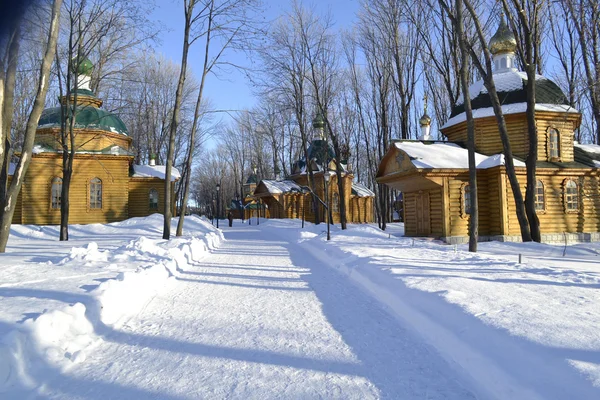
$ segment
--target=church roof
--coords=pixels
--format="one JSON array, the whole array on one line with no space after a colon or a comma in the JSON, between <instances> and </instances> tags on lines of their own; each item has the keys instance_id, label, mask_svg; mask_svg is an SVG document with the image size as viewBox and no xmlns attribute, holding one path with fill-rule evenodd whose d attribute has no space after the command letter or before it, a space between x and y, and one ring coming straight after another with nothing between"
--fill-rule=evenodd
<instances>
[{"instance_id":1,"label":"church roof","mask_svg":"<svg viewBox=\"0 0 600 400\"><path fill-rule=\"evenodd\" d=\"M376 194L364 185L358 182L353 182L352 184L351 193L353 196L362 197L374 197L375 195Z\"/></svg>"},{"instance_id":2,"label":"church roof","mask_svg":"<svg viewBox=\"0 0 600 400\"><path fill-rule=\"evenodd\" d=\"M294 191L302 192L302 188L294 181L290 180L284 180L280 181L274 180L262 180L261 182L265 187L269 193L274 194L288 193Z\"/></svg>"},{"instance_id":3,"label":"church roof","mask_svg":"<svg viewBox=\"0 0 600 400\"><path fill-rule=\"evenodd\" d=\"M320 166L324 165L334 159L335 159L335 154L333 148L329 145L327 141L322 139L314 139L308 149L308 156L309 160L315 159L318 165Z\"/></svg>"},{"instance_id":4,"label":"church roof","mask_svg":"<svg viewBox=\"0 0 600 400\"><path fill-rule=\"evenodd\" d=\"M257 177L256 174L251 174L247 179L245 184L254 184L258 183Z\"/></svg>"},{"instance_id":5,"label":"church roof","mask_svg":"<svg viewBox=\"0 0 600 400\"><path fill-rule=\"evenodd\" d=\"M584 144L574 143L574 155L575 161L589 166L600 168L600 145L590 144Z\"/></svg>"},{"instance_id":6,"label":"church roof","mask_svg":"<svg viewBox=\"0 0 600 400\"><path fill-rule=\"evenodd\" d=\"M119 134L128 135L128 131L125 125L118 115L106 111L100 108L90 106L80 107L76 107L76 115L75 128L82 128L98 129ZM48 108L44 110L41 116L38 124L38 128L60 127L62 119L61 107Z\"/></svg>"},{"instance_id":7,"label":"church roof","mask_svg":"<svg viewBox=\"0 0 600 400\"><path fill-rule=\"evenodd\" d=\"M509 69L493 74L494 81L500 102L503 105L526 103L527 99L526 89L527 79L526 73L515 69ZM564 105L568 105L566 97L558 85L551 80L541 75L536 75L536 103L541 104ZM472 108L475 110L493 107L487 90L483 83L483 79L470 86L469 91ZM464 112L464 102L462 97L451 113L450 118L458 115Z\"/></svg>"},{"instance_id":8,"label":"church roof","mask_svg":"<svg viewBox=\"0 0 600 400\"><path fill-rule=\"evenodd\" d=\"M166 166L162 165L153 165L155 166L147 165L133 165L133 173L132 177L154 178L165 179L166 175ZM171 173L171 181L176 181L181 178L181 174L177 169L173 167Z\"/></svg>"},{"instance_id":9,"label":"church roof","mask_svg":"<svg viewBox=\"0 0 600 400\"><path fill-rule=\"evenodd\" d=\"M454 143L445 142L417 141L397 141L393 143L397 149L406 153L415 167L421 169L468 169L468 150ZM504 155L499 154L488 156L479 153L475 153L475 158L477 169L486 169L505 164ZM525 166L524 162L514 159L515 166Z\"/></svg>"}]
</instances>

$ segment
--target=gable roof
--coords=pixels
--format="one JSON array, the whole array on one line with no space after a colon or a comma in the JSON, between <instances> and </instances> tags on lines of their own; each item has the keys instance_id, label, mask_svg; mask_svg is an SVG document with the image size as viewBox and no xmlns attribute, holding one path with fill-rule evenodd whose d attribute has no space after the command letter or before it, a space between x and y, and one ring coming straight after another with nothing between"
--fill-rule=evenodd
<instances>
[{"instance_id":1,"label":"gable roof","mask_svg":"<svg viewBox=\"0 0 600 400\"><path fill-rule=\"evenodd\" d=\"M284 180L280 181L276 180L261 180L255 192L260 194L262 185L269 194L276 194L289 193L294 191L301 192L302 190L300 186L295 182L291 180Z\"/></svg>"},{"instance_id":2,"label":"gable roof","mask_svg":"<svg viewBox=\"0 0 600 400\"><path fill-rule=\"evenodd\" d=\"M133 173L132 177L144 177L148 178L152 177L162 179L164 180L166 176L166 166L162 165L157 165L153 166L149 165L137 165L133 164ZM179 171L173 166L171 173L171 181L176 181L180 179L181 175Z\"/></svg>"},{"instance_id":3,"label":"gable roof","mask_svg":"<svg viewBox=\"0 0 600 400\"><path fill-rule=\"evenodd\" d=\"M574 157L575 161L593 167L600 168L600 145L590 144L580 144L576 142L574 145Z\"/></svg>"},{"instance_id":4,"label":"gable roof","mask_svg":"<svg viewBox=\"0 0 600 400\"><path fill-rule=\"evenodd\" d=\"M384 157L377 172L377 177L381 177L384 171L383 165L392 157L404 157L404 153L408 156L411 163L416 169L468 169L468 150L455 143L435 141L407 140L400 140L394 142ZM501 165L505 165L505 159L503 154L496 154L491 156L487 156L479 153L475 153L475 158L477 169L486 169ZM513 160L515 167L524 167L525 163L515 158Z\"/></svg>"},{"instance_id":5,"label":"gable roof","mask_svg":"<svg viewBox=\"0 0 600 400\"><path fill-rule=\"evenodd\" d=\"M375 195L376 194L364 185L358 182L352 182L351 194L354 196L361 197L374 197Z\"/></svg>"},{"instance_id":6,"label":"gable roof","mask_svg":"<svg viewBox=\"0 0 600 400\"><path fill-rule=\"evenodd\" d=\"M397 149L406 153L415 167L421 169L469 169L468 156L468 150L455 143L443 142L413 141L398 141L393 144ZM475 153L475 161L478 169L486 169L505 164L504 154L496 154L491 156L487 156L479 153ZM514 159L515 166L525 166L524 162Z\"/></svg>"}]
</instances>

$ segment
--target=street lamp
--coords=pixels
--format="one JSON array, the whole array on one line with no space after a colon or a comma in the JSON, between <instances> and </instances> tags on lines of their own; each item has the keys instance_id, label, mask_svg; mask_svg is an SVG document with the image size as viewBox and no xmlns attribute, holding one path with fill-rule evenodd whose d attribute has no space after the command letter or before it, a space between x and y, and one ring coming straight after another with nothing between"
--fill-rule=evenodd
<instances>
[{"instance_id":1,"label":"street lamp","mask_svg":"<svg viewBox=\"0 0 600 400\"><path fill-rule=\"evenodd\" d=\"M328 192L328 186L330 178L329 171L325 171L324 175L325 189L325 197L327 205L326 207L327 209L327 239L329 242L330 238L330 214L329 210L330 204Z\"/></svg>"},{"instance_id":2,"label":"street lamp","mask_svg":"<svg viewBox=\"0 0 600 400\"><path fill-rule=\"evenodd\" d=\"M260 212L259 205L260 200L257 196L256 201L256 209L257 221L257 225L259 225L259 210ZM257 168L256 164L253 164L252 167L256 182L257 187L259 182L258 179L257 172Z\"/></svg>"},{"instance_id":3,"label":"street lamp","mask_svg":"<svg viewBox=\"0 0 600 400\"><path fill-rule=\"evenodd\" d=\"M217 223L216 225L217 229L219 228L219 224L220 208L220 183L217 183L216 185L217 197L217 214L216 218Z\"/></svg>"}]
</instances>

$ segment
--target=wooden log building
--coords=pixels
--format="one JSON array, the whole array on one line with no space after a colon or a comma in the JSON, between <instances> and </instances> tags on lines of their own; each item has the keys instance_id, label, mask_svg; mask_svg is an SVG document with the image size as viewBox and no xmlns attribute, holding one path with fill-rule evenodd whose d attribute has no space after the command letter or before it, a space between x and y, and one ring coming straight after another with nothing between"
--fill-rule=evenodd
<instances>
[{"instance_id":1,"label":"wooden log building","mask_svg":"<svg viewBox=\"0 0 600 400\"><path fill-rule=\"evenodd\" d=\"M581 114L567 104L566 98L558 86L548 78L538 75L536 79L536 122L538 134L538 148L536 194L536 208L542 234L542 240L546 242L583 241L600 241L600 146L579 144L574 141L574 133L581 123ZM376 180L403 192L405 230L406 236L426 236L440 238L450 243L468 242L468 226L470 206L466 121L463 103L453 109L449 120L440 130L449 142L433 141L429 135L430 118L425 114L421 120L423 140L413 141L395 141L381 161ZM512 190L507 177L500 135L489 96L481 80L470 87L476 135L475 144L477 170L480 240L502 240L519 241L521 237ZM515 58L516 41L503 19L499 28L489 43L494 57L494 79L509 133L516 173L524 195L526 182L525 160L529 147L526 113L526 74L516 69Z\"/></svg>"},{"instance_id":2,"label":"wooden log building","mask_svg":"<svg viewBox=\"0 0 600 400\"><path fill-rule=\"evenodd\" d=\"M314 198L308 191L309 184L308 180L309 168L313 178L312 191L320 199L329 205L331 212L331 222L335 224L341 222L341 198L338 185L338 178L335 172L336 168L335 153L324 138L324 120L318 116L313 122L313 128L319 137L311 142L308 151L308 161L304 158L297 160L294 165L291 174L284 180L262 180L257 184L252 197L258 201L260 210L260 204L264 204L262 213L269 218L303 218L307 221L326 222L326 209L321 202ZM359 183L353 182L354 175L347 169L346 163L342 162L342 176L345 199L346 222L351 223L366 223L374 221L374 193L365 186Z\"/></svg>"},{"instance_id":3,"label":"wooden log building","mask_svg":"<svg viewBox=\"0 0 600 400\"><path fill-rule=\"evenodd\" d=\"M102 102L88 87L93 66L88 59L81 63L79 72L80 80L77 86L77 103L75 107L75 154L69 199L69 224L106 223L163 212L165 167L156 165L151 159L149 165L135 165L131 146L132 140L125 125L119 117L102 109ZM60 141L60 132L65 99L61 98L61 106L44 110L41 116L35 138L34 151L16 207L12 223L23 224L60 224L60 216L62 177L62 147ZM171 177L171 190L174 195L174 183L181 177L175 169Z\"/></svg>"}]
</instances>

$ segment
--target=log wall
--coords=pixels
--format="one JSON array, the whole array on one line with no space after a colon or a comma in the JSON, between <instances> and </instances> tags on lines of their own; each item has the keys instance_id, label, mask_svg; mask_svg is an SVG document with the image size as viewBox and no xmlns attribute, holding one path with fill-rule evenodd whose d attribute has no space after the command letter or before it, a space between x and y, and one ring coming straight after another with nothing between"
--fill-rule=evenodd
<instances>
[{"instance_id":1,"label":"log wall","mask_svg":"<svg viewBox=\"0 0 600 400\"><path fill-rule=\"evenodd\" d=\"M78 156L75 160L73 166L73 174L70 191L70 209L69 224L105 223L123 220L128 218L128 207L129 161L129 157L101 156ZM60 209L51 209L51 182L54 177L62 177L62 161L60 156L43 154L34 157L29 167L22 193L22 224L60 224ZM96 209L90 208L89 199L89 181L96 177L102 179L102 208Z\"/></svg>"},{"instance_id":2,"label":"log wall","mask_svg":"<svg viewBox=\"0 0 600 400\"><path fill-rule=\"evenodd\" d=\"M537 212L540 223L541 233L555 233L600 232L600 172L596 170L562 170L538 169L537 177L544 182L545 210ZM566 179L573 179L578 183L579 193L579 210L574 212L565 210L564 195L564 184ZM508 211L508 235L520 235L520 230L516 214L516 209L512 190L507 180L506 191ZM518 173L518 178L523 194L525 190L526 178L524 169ZM507 179L505 174L503 179Z\"/></svg>"}]
</instances>

